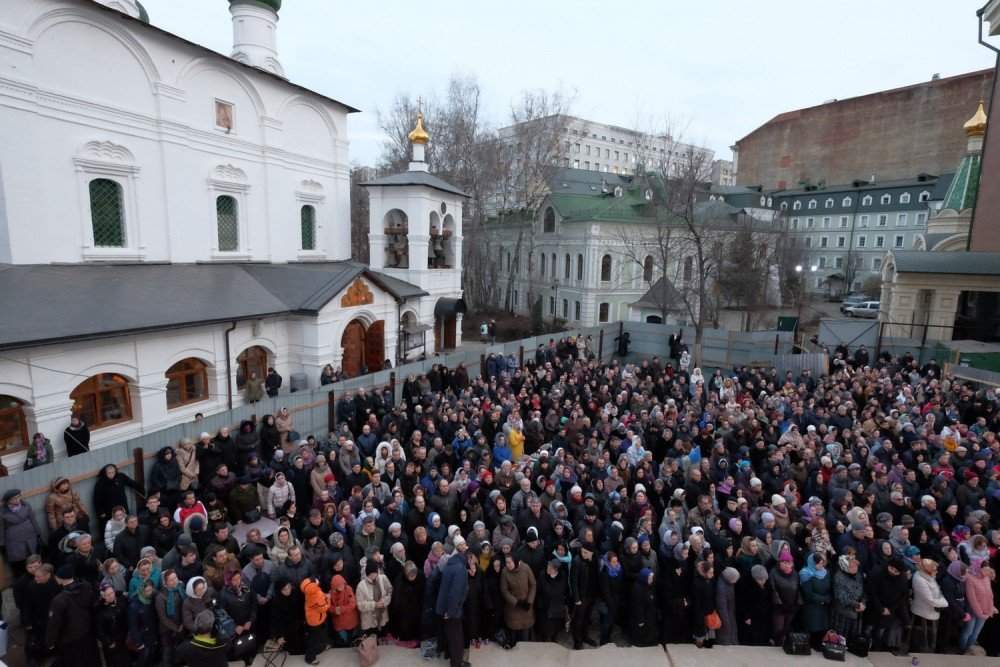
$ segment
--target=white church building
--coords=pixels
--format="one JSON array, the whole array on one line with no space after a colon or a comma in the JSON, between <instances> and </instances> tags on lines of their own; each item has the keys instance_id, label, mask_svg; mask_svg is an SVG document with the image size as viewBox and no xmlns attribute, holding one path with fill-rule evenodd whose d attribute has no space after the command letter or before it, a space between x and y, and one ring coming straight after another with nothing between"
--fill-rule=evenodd
<instances>
[{"instance_id":1,"label":"white church building","mask_svg":"<svg viewBox=\"0 0 1000 667\"><path fill-rule=\"evenodd\" d=\"M21 465L30 434L45 433L59 453L72 413L83 417L92 431L92 449L242 403L245 380L274 366L287 382L294 373L313 388L327 363L352 376L461 344L461 252L463 192L430 174L423 155L428 136L417 118L409 171L371 182L371 266L351 262L347 116L358 109L290 82L278 58L276 33L281 0L230 0L234 52L224 56L156 27L137 0L4 0L0 23L0 455L11 470Z\"/></svg>"}]
</instances>

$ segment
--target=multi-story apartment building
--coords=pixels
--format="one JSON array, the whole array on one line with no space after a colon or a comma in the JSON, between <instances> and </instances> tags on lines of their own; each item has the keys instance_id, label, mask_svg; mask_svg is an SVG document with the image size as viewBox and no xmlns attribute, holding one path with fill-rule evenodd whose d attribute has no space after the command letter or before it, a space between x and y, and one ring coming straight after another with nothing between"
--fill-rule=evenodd
<instances>
[{"instance_id":1,"label":"multi-story apartment building","mask_svg":"<svg viewBox=\"0 0 1000 667\"><path fill-rule=\"evenodd\" d=\"M940 200L952 176L939 177L925 174L915 178L882 182L874 181L856 181L852 184L775 191L769 194L773 205L786 221L790 240L803 252L803 264L810 268L805 289L811 292L835 295L861 289L867 278L880 275L886 253L891 250L911 249L916 239L926 232L928 216L933 209L933 202Z\"/></svg>"},{"instance_id":2,"label":"multi-story apartment building","mask_svg":"<svg viewBox=\"0 0 1000 667\"><path fill-rule=\"evenodd\" d=\"M715 185L728 186L733 186L736 182L736 178L733 161L722 159L717 159L712 162L711 175L710 181Z\"/></svg>"},{"instance_id":3,"label":"multi-story apartment building","mask_svg":"<svg viewBox=\"0 0 1000 667\"><path fill-rule=\"evenodd\" d=\"M712 170L714 150L682 142L665 134L647 134L631 129L570 116L561 116L555 124L547 117L500 129L501 136L513 142L525 134L522 130L525 124L551 127L563 135L555 152L555 158L562 167L622 175L632 175L638 173L641 164L648 170L678 176L693 163L705 171L706 181Z\"/></svg>"}]
</instances>

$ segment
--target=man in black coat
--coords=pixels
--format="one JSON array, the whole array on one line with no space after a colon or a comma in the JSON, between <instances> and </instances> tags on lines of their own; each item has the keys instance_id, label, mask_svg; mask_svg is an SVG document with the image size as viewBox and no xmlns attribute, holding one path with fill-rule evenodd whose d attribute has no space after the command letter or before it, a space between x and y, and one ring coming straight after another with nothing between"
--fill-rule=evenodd
<instances>
[{"instance_id":1,"label":"man in black coat","mask_svg":"<svg viewBox=\"0 0 1000 667\"><path fill-rule=\"evenodd\" d=\"M182 642L177 648L175 654L175 664L179 666L202 667L228 667L228 643L220 642L212 635L215 619L213 612L207 609L200 612L195 619L195 636L188 641Z\"/></svg>"},{"instance_id":2,"label":"man in black coat","mask_svg":"<svg viewBox=\"0 0 1000 667\"><path fill-rule=\"evenodd\" d=\"M575 648L581 648L584 643L595 647L597 643L590 639L588 633L592 609L599 592L598 568L599 563L596 557L596 545L585 541L581 546L579 553L574 557L571 569L570 594L573 606L572 611L572 631Z\"/></svg>"},{"instance_id":3,"label":"man in black coat","mask_svg":"<svg viewBox=\"0 0 1000 667\"><path fill-rule=\"evenodd\" d=\"M283 381L282 377L276 372L274 368L269 368L265 381L265 386L266 392L269 397L276 397Z\"/></svg>"},{"instance_id":4,"label":"man in black coat","mask_svg":"<svg viewBox=\"0 0 1000 667\"><path fill-rule=\"evenodd\" d=\"M71 457L90 451L89 445L90 441L90 434L88 426L78 416L72 416L70 425L64 431L64 442L66 447L67 455Z\"/></svg>"},{"instance_id":5,"label":"man in black coat","mask_svg":"<svg viewBox=\"0 0 1000 667\"><path fill-rule=\"evenodd\" d=\"M63 589L52 601L46 635L46 644L50 650L55 651L61 665L80 667L100 667L101 663L92 625L93 588L86 582L76 580L73 567L65 563L56 574L56 581Z\"/></svg>"},{"instance_id":6,"label":"man in black coat","mask_svg":"<svg viewBox=\"0 0 1000 667\"><path fill-rule=\"evenodd\" d=\"M141 557L141 550L148 542L148 532L145 527L140 525L138 517L134 515L129 515L126 520L126 528L116 536L113 547L113 555L125 568L132 569L137 565Z\"/></svg>"},{"instance_id":7,"label":"man in black coat","mask_svg":"<svg viewBox=\"0 0 1000 667\"><path fill-rule=\"evenodd\" d=\"M47 645L47 630L52 602L61 590L54 578L52 565L39 562L33 568L29 565L29 571L34 571L24 590L24 598L19 606L23 626L27 636L26 650L29 660L41 660L45 656Z\"/></svg>"},{"instance_id":8,"label":"man in black coat","mask_svg":"<svg viewBox=\"0 0 1000 667\"><path fill-rule=\"evenodd\" d=\"M469 585L466 558L467 544L461 536L456 535L454 539L455 550L442 570L435 608L436 614L444 620L444 630L451 667L461 667L468 662L464 660L464 642L463 613L465 600Z\"/></svg>"}]
</instances>

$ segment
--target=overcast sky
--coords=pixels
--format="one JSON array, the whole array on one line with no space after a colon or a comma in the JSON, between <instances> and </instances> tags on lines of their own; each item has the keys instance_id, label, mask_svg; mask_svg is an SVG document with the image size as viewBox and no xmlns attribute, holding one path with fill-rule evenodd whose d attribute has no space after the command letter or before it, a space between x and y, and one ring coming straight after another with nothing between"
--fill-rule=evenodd
<instances>
[{"instance_id":1,"label":"overcast sky","mask_svg":"<svg viewBox=\"0 0 1000 667\"><path fill-rule=\"evenodd\" d=\"M351 160L359 164L375 164L382 142L375 111L387 108L398 92L427 96L442 92L451 74L474 75L483 89L486 112L493 125L505 124L511 103L524 89L561 89L576 94L572 112L590 120L651 129L668 123L690 141L711 147L719 157L731 158L731 143L780 112L927 80L935 73L948 76L993 66L992 53L978 44L976 11L986 0L756 0L717 0L692 4L678 0L633 0L627 3L586 0L511 0L501 3L471 0L368 0L285 0L278 31L279 56L290 79L362 110L350 122ZM155 25L224 53L231 52L231 27L226 0L143 0Z\"/></svg>"}]
</instances>

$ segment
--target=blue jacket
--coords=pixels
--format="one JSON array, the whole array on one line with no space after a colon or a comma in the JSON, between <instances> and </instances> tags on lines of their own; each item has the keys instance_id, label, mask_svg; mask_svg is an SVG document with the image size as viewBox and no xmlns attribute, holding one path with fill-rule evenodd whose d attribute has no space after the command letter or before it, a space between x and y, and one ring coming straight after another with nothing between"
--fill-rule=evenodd
<instances>
[{"instance_id":1,"label":"blue jacket","mask_svg":"<svg viewBox=\"0 0 1000 667\"><path fill-rule=\"evenodd\" d=\"M443 569L436 603L435 612L441 616L447 615L450 619L461 618L468 589L468 573L466 567L466 559L464 555L456 551L448 560Z\"/></svg>"}]
</instances>

